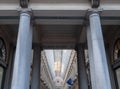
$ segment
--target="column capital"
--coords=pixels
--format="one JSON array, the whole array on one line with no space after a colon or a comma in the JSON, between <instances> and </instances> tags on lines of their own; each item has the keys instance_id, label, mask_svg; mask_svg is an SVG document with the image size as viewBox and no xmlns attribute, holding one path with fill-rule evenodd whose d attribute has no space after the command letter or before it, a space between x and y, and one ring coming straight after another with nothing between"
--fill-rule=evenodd
<instances>
[{"instance_id":1,"label":"column capital","mask_svg":"<svg viewBox=\"0 0 120 89\"><path fill-rule=\"evenodd\" d=\"M30 8L18 8L18 10L17 11L21 14L27 15L31 16L32 14L32 9Z\"/></svg>"},{"instance_id":2,"label":"column capital","mask_svg":"<svg viewBox=\"0 0 120 89\"><path fill-rule=\"evenodd\" d=\"M86 15L86 18L89 19L89 16L100 15L102 13L103 9L101 8L97 9L88 9L88 11Z\"/></svg>"},{"instance_id":3,"label":"column capital","mask_svg":"<svg viewBox=\"0 0 120 89\"><path fill-rule=\"evenodd\" d=\"M99 13L100 13L104 10L101 8L97 9L91 8L93 9L88 9L88 14Z\"/></svg>"}]
</instances>

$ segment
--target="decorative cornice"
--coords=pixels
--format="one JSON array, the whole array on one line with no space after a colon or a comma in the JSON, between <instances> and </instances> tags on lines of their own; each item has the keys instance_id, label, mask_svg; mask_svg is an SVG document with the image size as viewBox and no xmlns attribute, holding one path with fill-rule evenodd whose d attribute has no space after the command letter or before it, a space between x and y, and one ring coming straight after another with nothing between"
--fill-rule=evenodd
<instances>
[{"instance_id":1,"label":"decorative cornice","mask_svg":"<svg viewBox=\"0 0 120 89\"><path fill-rule=\"evenodd\" d=\"M100 4L100 0L90 0L92 8L98 8Z\"/></svg>"},{"instance_id":2,"label":"decorative cornice","mask_svg":"<svg viewBox=\"0 0 120 89\"><path fill-rule=\"evenodd\" d=\"M28 6L29 0L20 0L20 6L23 8L27 8Z\"/></svg>"}]
</instances>

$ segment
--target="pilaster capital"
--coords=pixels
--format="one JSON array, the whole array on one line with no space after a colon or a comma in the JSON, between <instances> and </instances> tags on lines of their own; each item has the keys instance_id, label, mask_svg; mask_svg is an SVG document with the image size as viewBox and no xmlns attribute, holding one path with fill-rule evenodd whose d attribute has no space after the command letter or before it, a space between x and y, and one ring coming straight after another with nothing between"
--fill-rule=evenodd
<instances>
[{"instance_id":1,"label":"pilaster capital","mask_svg":"<svg viewBox=\"0 0 120 89\"><path fill-rule=\"evenodd\" d=\"M43 49L41 44L33 44L33 49L36 50L42 51Z\"/></svg>"},{"instance_id":2,"label":"pilaster capital","mask_svg":"<svg viewBox=\"0 0 120 89\"><path fill-rule=\"evenodd\" d=\"M81 48L85 49L83 48L85 48L85 44L83 43L78 43L80 44L76 44L75 50L77 51Z\"/></svg>"}]
</instances>

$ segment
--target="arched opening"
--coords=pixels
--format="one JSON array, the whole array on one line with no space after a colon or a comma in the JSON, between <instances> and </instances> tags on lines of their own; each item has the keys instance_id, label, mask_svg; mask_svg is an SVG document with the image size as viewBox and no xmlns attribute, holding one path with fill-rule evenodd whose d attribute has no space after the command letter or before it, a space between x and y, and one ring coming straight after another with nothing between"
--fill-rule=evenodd
<instances>
[{"instance_id":1,"label":"arched opening","mask_svg":"<svg viewBox=\"0 0 120 89\"><path fill-rule=\"evenodd\" d=\"M76 80L78 74L77 73L77 62L76 53L74 49L47 49L43 50L43 56L45 56L44 60L45 62L45 58L47 63L51 74L51 78L52 78L55 89L66 89L70 87L72 88L72 85L76 86L75 87L74 89L76 89L77 85L78 86L75 80ZM73 84L71 85L70 85L66 82L71 79L72 83ZM44 71L42 73L46 70L44 68ZM45 80L44 77L43 80Z\"/></svg>"},{"instance_id":2,"label":"arched opening","mask_svg":"<svg viewBox=\"0 0 120 89\"><path fill-rule=\"evenodd\" d=\"M6 68L7 66L6 53L6 46L4 41L0 36L0 89L3 89L4 81Z\"/></svg>"},{"instance_id":3,"label":"arched opening","mask_svg":"<svg viewBox=\"0 0 120 89\"><path fill-rule=\"evenodd\" d=\"M114 46L114 52L113 65L114 72L116 84L117 89L120 89L120 38L118 38L115 43Z\"/></svg>"}]
</instances>

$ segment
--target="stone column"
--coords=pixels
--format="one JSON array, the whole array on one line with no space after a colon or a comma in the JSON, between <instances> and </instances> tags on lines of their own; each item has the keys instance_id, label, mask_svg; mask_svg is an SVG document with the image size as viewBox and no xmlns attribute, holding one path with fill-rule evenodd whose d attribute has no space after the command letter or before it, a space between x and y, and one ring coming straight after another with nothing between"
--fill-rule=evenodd
<instances>
[{"instance_id":1,"label":"stone column","mask_svg":"<svg viewBox=\"0 0 120 89\"><path fill-rule=\"evenodd\" d=\"M40 47L35 47L34 50L33 61L32 74L31 88L32 89L40 89L40 75L41 61L41 51Z\"/></svg>"},{"instance_id":2,"label":"stone column","mask_svg":"<svg viewBox=\"0 0 120 89\"><path fill-rule=\"evenodd\" d=\"M24 10L21 10L20 14L20 18L19 27L18 34L17 43L15 57L14 66L13 70L12 83L11 89L29 89L30 69L30 64L31 66L30 62L32 57L31 58L32 52L32 29L30 27L30 20L31 16L30 14L30 10L26 9L22 9Z\"/></svg>"},{"instance_id":3,"label":"stone column","mask_svg":"<svg viewBox=\"0 0 120 89\"><path fill-rule=\"evenodd\" d=\"M77 54L77 60L78 74L78 81L79 89L88 89L88 84L86 71L85 64L85 58L84 49L84 45L83 44L79 44L79 46L78 44L76 48Z\"/></svg>"},{"instance_id":4,"label":"stone column","mask_svg":"<svg viewBox=\"0 0 120 89\"><path fill-rule=\"evenodd\" d=\"M88 47L89 57L90 65L91 81L92 85L92 89L111 89L110 78L109 74L107 61L106 59L106 55L105 51L103 38L101 26L100 19L100 17L98 13L94 13L94 12L89 15L89 20L90 24L87 29L87 33Z\"/></svg>"}]
</instances>

